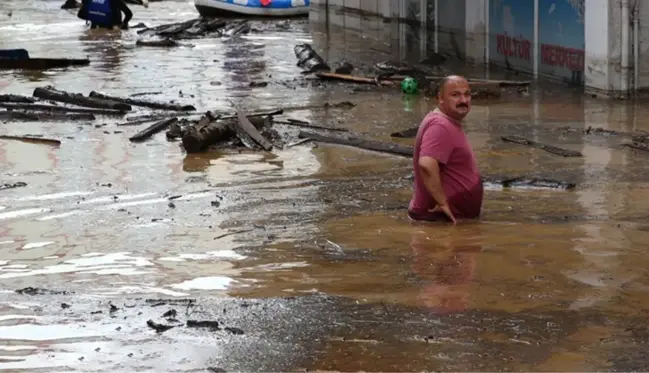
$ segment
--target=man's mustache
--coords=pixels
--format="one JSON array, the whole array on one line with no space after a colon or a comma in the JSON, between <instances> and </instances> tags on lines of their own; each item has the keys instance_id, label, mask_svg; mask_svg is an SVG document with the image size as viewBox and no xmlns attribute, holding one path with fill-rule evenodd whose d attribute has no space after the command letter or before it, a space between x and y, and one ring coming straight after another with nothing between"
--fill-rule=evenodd
<instances>
[{"instance_id":1,"label":"man's mustache","mask_svg":"<svg viewBox=\"0 0 649 373\"><path fill-rule=\"evenodd\" d=\"M464 107L468 108L468 104L461 103L456 106L457 108Z\"/></svg>"}]
</instances>

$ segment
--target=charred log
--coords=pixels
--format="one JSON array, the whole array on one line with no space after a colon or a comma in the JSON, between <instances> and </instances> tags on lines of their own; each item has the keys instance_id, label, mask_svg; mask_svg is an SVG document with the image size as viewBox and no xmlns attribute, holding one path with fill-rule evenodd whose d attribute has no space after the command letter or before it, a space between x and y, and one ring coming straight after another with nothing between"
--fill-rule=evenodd
<instances>
[{"instance_id":1,"label":"charred log","mask_svg":"<svg viewBox=\"0 0 649 373\"><path fill-rule=\"evenodd\" d=\"M129 105L152 108L152 109L156 109L174 111L194 111L197 109L191 105L184 105L169 103L162 103L136 99L130 98L123 98L105 94L96 91L92 91L89 95L90 97L95 98L111 101L124 103Z\"/></svg>"},{"instance_id":2,"label":"charred log","mask_svg":"<svg viewBox=\"0 0 649 373\"><path fill-rule=\"evenodd\" d=\"M49 86L45 87L39 87L34 90L33 96L43 99L66 103L83 107L105 109L125 111L129 111L132 109L130 105L118 102L87 97L77 93L70 93L54 89L53 87Z\"/></svg>"}]
</instances>

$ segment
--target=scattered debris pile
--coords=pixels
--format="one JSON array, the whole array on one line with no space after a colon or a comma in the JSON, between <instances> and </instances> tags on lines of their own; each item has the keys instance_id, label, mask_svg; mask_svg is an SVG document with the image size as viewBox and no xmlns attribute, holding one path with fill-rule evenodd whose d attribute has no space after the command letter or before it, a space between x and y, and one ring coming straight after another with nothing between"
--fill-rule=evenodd
<instances>
[{"instance_id":1,"label":"scattered debris pile","mask_svg":"<svg viewBox=\"0 0 649 373\"><path fill-rule=\"evenodd\" d=\"M12 70L16 69L25 70L44 70L58 68L63 68L73 66L86 66L90 64L90 60L87 58L61 58L49 57L45 58L39 57L31 57L29 52L26 49L21 48L17 49L4 49L0 50L0 70Z\"/></svg>"},{"instance_id":2,"label":"scattered debris pile","mask_svg":"<svg viewBox=\"0 0 649 373\"><path fill-rule=\"evenodd\" d=\"M515 135L510 136L502 136L501 140L512 143L534 147L543 150L547 152L565 157L581 157L584 155L580 152L576 151L562 148L558 147L552 145L544 144L540 142L528 139Z\"/></svg>"},{"instance_id":3,"label":"scattered debris pile","mask_svg":"<svg viewBox=\"0 0 649 373\"><path fill-rule=\"evenodd\" d=\"M34 88L33 97L10 94L0 95L0 111L0 121L70 121L89 122L94 121L101 116L121 117L133 110L133 105L157 110L178 112L184 115L197 111L194 106L175 103L166 103L130 98L123 98L94 91L87 96L77 93L71 93L59 90L51 86ZM35 143L54 145L61 145L61 140L43 138L33 135L28 136L0 135L0 139L11 140L18 140ZM159 114L153 116L154 120L163 116Z\"/></svg>"},{"instance_id":4,"label":"scattered debris pile","mask_svg":"<svg viewBox=\"0 0 649 373\"><path fill-rule=\"evenodd\" d=\"M331 68L318 53L314 50L310 44L299 44L294 47L294 52L298 60L297 66L304 69L305 74L321 71L329 72Z\"/></svg>"},{"instance_id":5,"label":"scattered debris pile","mask_svg":"<svg viewBox=\"0 0 649 373\"><path fill-rule=\"evenodd\" d=\"M351 108L356 105L347 101L331 104L285 108L256 112L246 112L236 104L230 101L234 114L217 113L209 111L197 115L195 106L187 104L154 102L131 97L125 98L95 91L86 95L62 91L50 86L35 88L32 97L7 94L0 96L0 106L6 110L0 112L0 117L12 120L93 120L100 116L123 116L137 106L161 111L133 117L117 126L150 125L128 138L133 143L146 141L156 134L166 131L167 141L178 141L187 153L205 152L215 147L221 148L271 151L277 148L284 148L285 140L275 128L276 124L300 129L296 135L299 140L287 146L294 146L308 142L319 142L336 144L412 158L413 147L394 143L371 140L342 128L325 127L294 119L274 120L289 110ZM497 182L502 186L551 187L555 185L564 189L566 183L538 178L516 177ZM62 143L58 140L27 136L0 135L0 139L19 140L58 146ZM525 142L525 144L566 156L580 156L561 149L557 150L547 146ZM392 137L413 137L416 133L415 127L392 133ZM190 119L189 113L195 115L198 119ZM11 188L16 186L6 185L3 188ZM636 142L646 140L646 136Z\"/></svg>"},{"instance_id":6,"label":"scattered debris pile","mask_svg":"<svg viewBox=\"0 0 649 373\"><path fill-rule=\"evenodd\" d=\"M57 115L64 119L93 120L95 115L114 115L121 116L131 111L133 106L138 106L160 110L188 112L197 110L193 105L184 105L173 103L163 103L130 98L123 98L109 95L94 91L87 96L79 93L71 93L59 90L51 86L34 88L33 97L9 94L0 95L0 106L6 110L0 112L0 116L11 117L15 119L40 117L51 118ZM87 114L75 117L70 114ZM63 106L58 103L66 104L74 106Z\"/></svg>"},{"instance_id":7,"label":"scattered debris pile","mask_svg":"<svg viewBox=\"0 0 649 373\"><path fill-rule=\"evenodd\" d=\"M375 76L353 75L354 66L347 62L342 62L332 73L330 65L313 48L310 44L299 44L294 47L294 52L298 60L297 66L303 69L302 74L306 75L311 74L323 81L338 81L359 84L393 87L397 87L405 78L410 77L418 81L418 85L425 94L433 95L437 93L442 76L433 75L432 67L438 66L446 62L446 57L440 54L435 53L413 66L400 63L380 62L373 64ZM477 99L500 98L504 88L513 87L525 87L529 86L530 81L516 81L473 79L469 79L472 86L473 98Z\"/></svg>"},{"instance_id":8,"label":"scattered debris pile","mask_svg":"<svg viewBox=\"0 0 649 373\"><path fill-rule=\"evenodd\" d=\"M273 127L275 116L284 114L284 110L300 110L320 108L350 108L356 105L347 101L333 104L311 105L269 110L260 112L246 113L234 103L230 102L236 112L228 115L209 111L200 115L194 105L171 102L159 102L135 98L139 94L134 94L129 97L121 97L92 90L88 95L63 91L50 86L34 88L33 97L10 94L0 95L0 116L0 120L9 121L68 121L90 122L102 117L122 117L134 111L133 106L151 109L147 114L132 116L122 123L115 123L119 127L129 127L148 124L147 127L129 137L130 142L142 142L161 132L166 131L166 138L171 141L180 139L183 147L189 153L203 152L213 147L245 148L269 151L276 147L280 148L284 146L284 140ZM8 139L55 145L61 145L60 140L46 139L34 135L26 136L0 135L0 139ZM289 118L281 124L309 128L325 128ZM101 124L94 127L102 127L107 124Z\"/></svg>"},{"instance_id":9,"label":"scattered debris pile","mask_svg":"<svg viewBox=\"0 0 649 373\"><path fill-rule=\"evenodd\" d=\"M319 142L348 146L382 153L411 158L415 152L413 147L398 144L365 139L357 135L351 134L337 135L300 131L298 136L301 138ZM551 189L570 190L576 187L575 183L545 178L525 175L527 176L503 177L485 176L485 182L500 186L504 188L530 188ZM401 134L406 131L401 131L394 134Z\"/></svg>"},{"instance_id":10,"label":"scattered debris pile","mask_svg":"<svg viewBox=\"0 0 649 373\"><path fill-rule=\"evenodd\" d=\"M137 45L146 46L160 46L164 47L183 46L189 46L191 45L178 43L177 40L186 40L213 37L230 37L245 34L250 32L251 28L246 20L234 20L230 21L217 18L201 17L182 22L162 25L154 27L146 28L137 31L138 34L152 40L148 40L141 39L137 41Z\"/></svg>"},{"instance_id":11,"label":"scattered debris pile","mask_svg":"<svg viewBox=\"0 0 649 373\"><path fill-rule=\"evenodd\" d=\"M645 133L635 134L631 136L631 142L624 143L623 146L638 150L649 152L649 133Z\"/></svg>"},{"instance_id":12,"label":"scattered debris pile","mask_svg":"<svg viewBox=\"0 0 649 373\"><path fill-rule=\"evenodd\" d=\"M198 122L190 124L184 128L176 125L167 132L167 139L181 138L184 149L189 153L203 152L211 146L221 144L231 147L239 147L244 146L250 149L262 149L269 152L275 146L271 141L279 142L280 136L272 130L273 115L279 115L284 112L280 110L274 112L254 113L248 116L239 109L236 116L222 116L209 112L205 113Z\"/></svg>"}]
</instances>

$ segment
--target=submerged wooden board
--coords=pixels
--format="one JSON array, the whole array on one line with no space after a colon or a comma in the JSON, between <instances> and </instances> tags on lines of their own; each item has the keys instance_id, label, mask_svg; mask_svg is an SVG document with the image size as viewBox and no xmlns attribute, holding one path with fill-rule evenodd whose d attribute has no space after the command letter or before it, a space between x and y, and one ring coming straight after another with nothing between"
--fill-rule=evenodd
<instances>
[{"instance_id":1,"label":"submerged wooden board","mask_svg":"<svg viewBox=\"0 0 649 373\"><path fill-rule=\"evenodd\" d=\"M337 136L314 133L312 132L300 131L298 137L302 139L310 139L314 141L348 146L383 153L407 157L413 157L414 151L413 147L386 142L364 139L358 136ZM548 189L571 190L577 187L575 183L543 178L526 176L518 177L494 177L484 176L482 180L486 183L491 183L499 185L506 188L539 188Z\"/></svg>"},{"instance_id":2,"label":"submerged wooden board","mask_svg":"<svg viewBox=\"0 0 649 373\"><path fill-rule=\"evenodd\" d=\"M396 84L392 81L380 79L361 76L352 75L348 74L339 74L328 72L318 72L314 74L314 75L321 79L326 80L334 80L350 82L362 84L387 85L393 85Z\"/></svg>"},{"instance_id":3,"label":"submerged wooden board","mask_svg":"<svg viewBox=\"0 0 649 373\"><path fill-rule=\"evenodd\" d=\"M55 58L40 58L18 59L0 59L0 69L14 69L37 70L44 70L54 68L60 68L74 66L85 66L90 64L90 59L77 59Z\"/></svg>"},{"instance_id":4,"label":"submerged wooden board","mask_svg":"<svg viewBox=\"0 0 649 373\"><path fill-rule=\"evenodd\" d=\"M412 127L414 128L410 128L403 130L391 133L390 137L403 138L412 138L416 137L417 133L418 133L419 127Z\"/></svg>"},{"instance_id":5,"label":"submerged wooden board","mask_svg":"<svg viewBox=\"0 0 649 373\"><path fill-rule=\"evenodd\" d=\"M231 102L237 113L238 121L232 123L233 129L244 143L245 145L245 140L242 136L247 136L260 146L266 151L270 151L272 148L272 144L262 136L258 129L253 125L246 115L238 106Z\"/></svg>"},{"instance_id":6,"label":"submerged wooden board","mask_svg":"<svg viewBox=\"0 0 649 373\"><path fill-rule=\"evenodd\" d=\"M567 157L581 157L584 155L580 152L561 148L551 145L545 144L532 140L527 139L516 135L510 136L502 136L501 139L506 142L517 143L515 144L525 145L543 150L550 153Z\"/></svg>"}]
</instances>

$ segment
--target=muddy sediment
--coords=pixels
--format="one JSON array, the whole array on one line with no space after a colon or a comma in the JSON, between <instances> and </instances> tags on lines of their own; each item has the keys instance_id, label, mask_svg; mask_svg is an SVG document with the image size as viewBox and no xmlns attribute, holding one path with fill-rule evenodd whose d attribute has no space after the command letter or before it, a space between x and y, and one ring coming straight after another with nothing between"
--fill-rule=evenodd
<instances>
[{"instance_id":1,"label":"muddy sediment","mask_svg":"<svg viewBox=\"0 0 649 373\"><path fill-rule=\"evenodd\" d=\"M406 211L412 192L412 159L299 137L309 133L340 138L358 137L410 151L418 123L435 104L432 95L437 77L452 72L479 78L485 73L438 57L424 70L414 50L390 50L379 43L404 34L381 22L380 37L329 30L313 33L307 21L252 21L244 23L183 24L196 17L191 2L151 2L150 8L132 7L138 21L151 28L109 34L87 30L74 15L59 13L60 2L49 4L11 0L0 3L0 14L8 14L0 40L71 57L90 57L92 66L36 73L2 71L3 109L58 113L5 122L0 147L2 178L0 182L0 278L3 288L0 310L0 370L53 371L60 369L119 371L289 371L574 370L641 369L646 363L642 353L647 334L642 325L647 294L645 248L647 233L645 151L623 145L647 143L644 106L620 107L574 96L562 86L511 87L513 79L527 79L494 70L489 77L509 86L487 87L485 99L477 97L465 127L487 184L482 219L452 227L444 224L420 225L408 221ZM232 102L246 115L272 111L274 133L260 132L274 146L266 152L254 138L228 128L226 143L189 152L183 148L183 133L208 111L225 122L240 121ZM95 115L92 126L64 115L70 105L32 100L34 89L49 85L64 91L120 98L132 111L76 108L75 113ZM420 95L403 95L398 87L404 75L424 75ZM194 48L137 48L137 42L167 39L183 44L189 39ZM296 67L295 45L309 43L320 57ZM323 62L340 78L324 80L310 70ZM391 67L382 62L404 57L409 60ZM38 139L60 141L60 146L44 146ZM502 138L524 139L524 144L504 142ZM568 158L546 150L563 149Z\"/></svg>"},{"instance_id":2,"label":"muddy sediment","mask_svg":"<svg viewBox=\"0 0 649 373\"><path fill-rule=\"evenodd\" d=\"M180 339L200 352L210 345L213 352L202 359L186 360L178 365L186 370L216 368L226 371L295 371L299 370L368 371L400 371L429 370L434 366L441 370L479 369L484 370L513 368L523 362L531 367L538 367L558 356L557 351L579 343L585 348L599 350L602 360L595 368L610 365L627 368L637 367L646 359L641 358L643 327L639 316L610 316L593 311L585 314L534 309L511 313L477 309L441 318L434 309L405 307L394 304L366 302L360 304L352 299L322 295L257 299L216 298L196 299L182 306L174 299L123 299L118 306L83 297L55 295L59 291L49 291L42 299L44 306L33 315L55 320L52 326L80 318L86 319L83 327L90 331L102 325L110 326L111 332L103 338L122 343L119 351L103 351L104 341L81 340L70 345L77 362L102 361L105 368L128 367L155 368L164 351L128 338L162 333L172 339ZM605 338L598 340L576 340L572 337L587 330L612 328L625 331L613 344ZM355 360L336 352L339 348L359 353ZM79 343L88 344L85 352L74 348ZM627 348L623 353L618 349L623 342ZM14 302L21 305L21 299L15 297ZM116 353L125 356L117 361ZM159 302L167 305L155 307ZM57 346L50 353L57 353Z\"/></svg>"}]
</instances>

